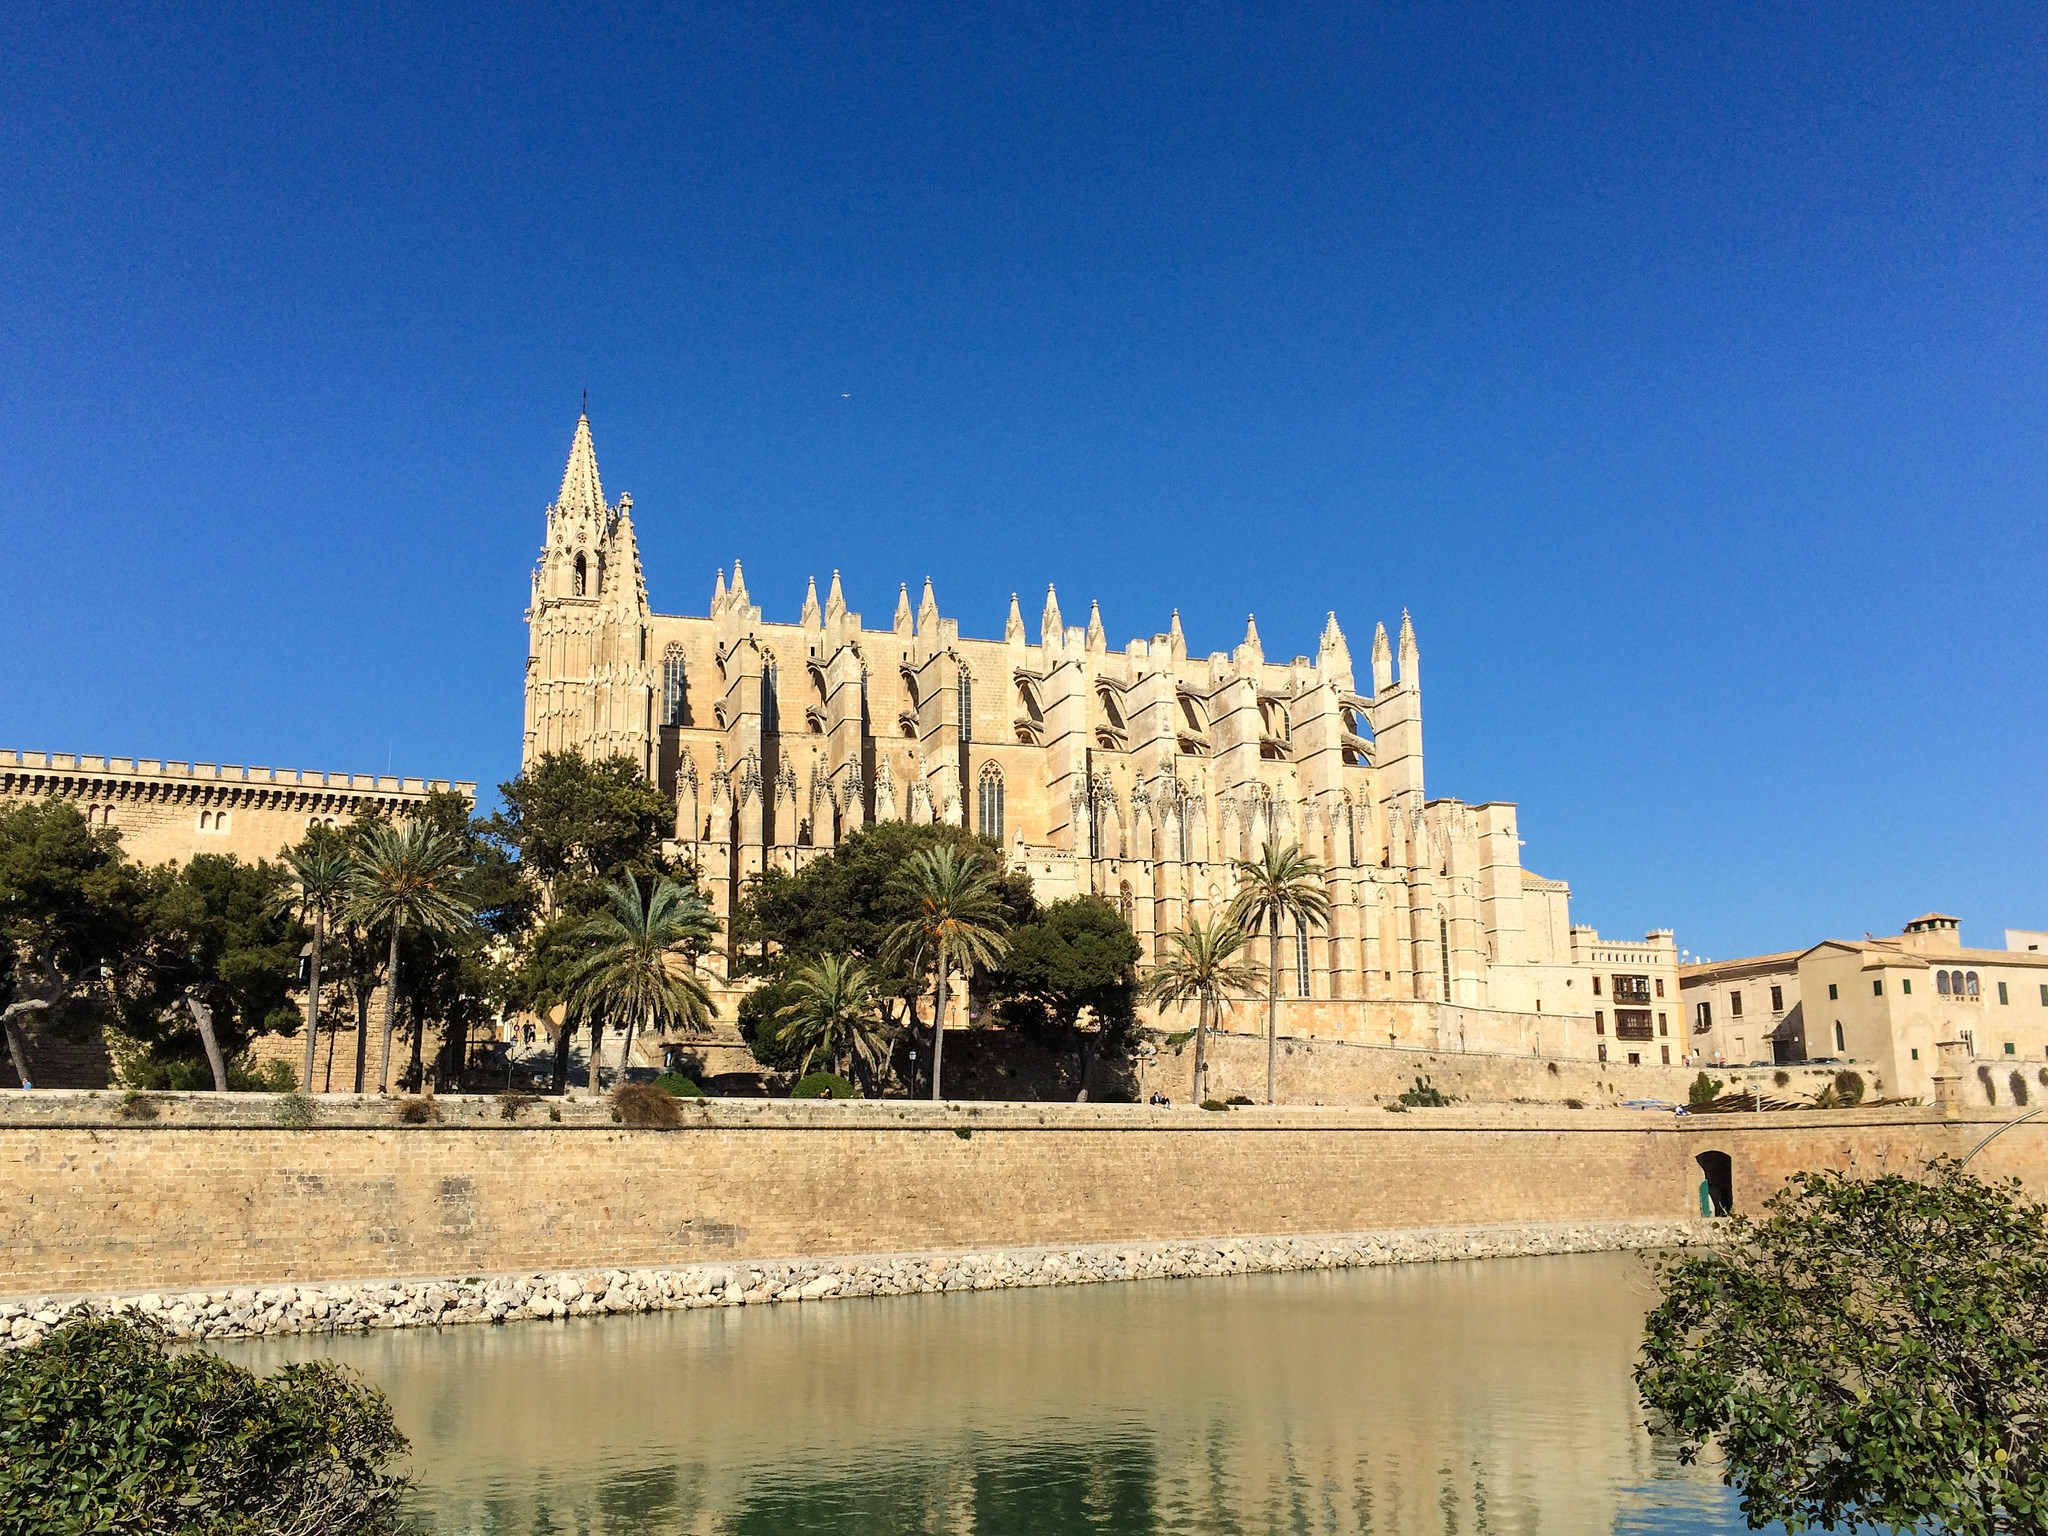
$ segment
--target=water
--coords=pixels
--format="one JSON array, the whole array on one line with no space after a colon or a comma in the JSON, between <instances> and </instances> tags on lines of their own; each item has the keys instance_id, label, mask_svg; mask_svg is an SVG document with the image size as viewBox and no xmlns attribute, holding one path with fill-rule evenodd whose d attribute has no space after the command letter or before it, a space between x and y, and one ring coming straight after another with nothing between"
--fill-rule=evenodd
<instances>
[{"instance_id":1,"label":"water","mask_svg":"<svg viewBox=\"0 0 2048 1536\"><path fill-rule=\"evenodd\" d=\"M1651 1291L1645 1264L1632 1255L1596 1255L904 1298L244 1343L224 1351L261 1369L320 1353L350 1364L385 1390L413 1447L420 1521L436 1533L711 1533L727 1536L828 1532L1208 1536L1212 1533L1636 1533L1697 1536L1746 1528L1712 1470L1677 1466L1643 1431L1629 1373Z\"/></svg>"}]
</instances>

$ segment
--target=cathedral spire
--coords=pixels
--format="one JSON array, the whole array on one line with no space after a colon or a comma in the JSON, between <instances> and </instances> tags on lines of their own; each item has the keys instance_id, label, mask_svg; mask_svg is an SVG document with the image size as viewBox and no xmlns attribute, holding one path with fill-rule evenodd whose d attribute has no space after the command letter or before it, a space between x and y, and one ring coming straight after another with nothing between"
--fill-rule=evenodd
<instances>
[{"instance_id":1,"label":"cathedral spire","mask_svg":"<svg viewBox=\"0 0 2048 1536\"><path fill-rule=\"evenodd\" d=\"M1255 616L1248 615L1247 628L1244 639L1237 651L1235 659L1241 666L1256 667L1263 664L1263 653L1261 641L1256 627Z\"/></svg>"},{"instance_id":2,"label":"cathedral spire","mask_svg":"<svg viewBox=\"0 0 2048 1536\"><path fill-rule=\"evenodd\" d=\"M1319 670L1348 675L1351 670L1351 659L1347 644L1333 611L1328 613L1325 627L1320 638L1317 663Z\"/></svg>"},{"instance_id":3,"label":"cathedral spire","mask_svg":"<svg viewBox=\"0 0 2048 1536\"><path fill-rule=\"evenodd\" d=\"M588 418L586 414L579 417L556 505L558 512L581 513L602 516L606 508Z\"/></svg>"},{"instance_id":4,"label":"cathedral spire","mask_svg":"<svg viewBox=\"0 0 2048 1536\"><path fill-rule=\"evenodd\" d=\"M1372 651L1372 664L1374 693L1376 697L1385 693L1392 683L1393 677L1392 651L1384 622L1379 622L1376 627Z\"/></svg>"},{"instance_id":5,"label":"cathedral spire","mask_svg":"<svg viewBox=\"0 0 2048 1536\"><path fill-rule=\"evenodd\" d=\"M1106 633L1102 621L1099 609L1099 602L1091 600L1091 611L1086 633L1086 642L1089 649L1099 652L1107 651Z\"/></svg>"},{"instance_id":6,"label":"cathedral spire","mask_svg":"<svg viewBox=\"0 0 2048 1536\"><path fill-rule=\"evenodd\" d=\"M1404 609L1400 630L1398 656L1401 682L1419 688L1419 650L1409 613Z\"/></svg>"},{"instance_id":7,"label":"cathedral spire","mask_svg":"<svg viewBox=\"0 0 2048 1536\"><path fill-rule=\"evenodd\" d=\"M1061 643L1063 636L1062 617L1057 603L1055 587L1049 582L1047 596L1041 618L1041 644L1047 647L1056 647Z\"/></svg>"},{"instance_id":8,"label":"cathedral spire","mask_svg":"<svg viewBox=\"0 0 2048 1536\"><path fill-rule=\"evenodd\" d=\"M917 616L917 631L921 636L936 637L940 617L931 578L926 576Z\"/></svg>"},{"instance_id":9,"label":"cathedral spire","mask_svg":"<svg viewBox=\"0 0 2048 1536\"><path fill-rule=\"evenodd\" d=\"M722 565L718 571L710 609L712 616L716 616L722 612L728 601L728 590Z\"/></svg>"},{"instance_id":10,"label":"cathedral spire","mask_svg":"<svg viewBox=\"0 0 2048 1536\"><path fill-rule=\"evenodd\" d=\"M826 621L831 624L844 617L847 610L843 596L839 571L835 569L832 574L825 610Z\"/></svg>"},{"instance_id":11,"label":"cathedral spire","mask_svg":"<svg viewBox=\"0 0 2048 1536\"><path fill-rule=\"evenodd\" d=\"M818 628L822 621L822 615L819 607L814 576L807 579L807 593L800 616L800 624L805 627Z\"/></svg>"},{"instance_id":12,"label":"cathedral spire","mask_svg":"<svg viewBox=\"0 0 2048 1536\"><path fill-rule=\"evenodd\" d=\"M912 632L912 612L907 593L907 584L899 584L899 599L894 613L893 628L898 635L907 636Z\"/></svg>"},{"instance_id":13,"label":"cathedral spire","mask_svg":"<svg viewBox=\"0 0 2048 1536\"><path fill-rule=\"evenodd\" d=\"M749 595L746 590L740 561L736 558L734 564L731 589L731 599L735 607L743 608L747 605Z\"/></svg>"},{"instance_id":14,"label":"cathedral spire","mask_svg":"<svg viewBox=\"0 0 2048 1536\"><path fill-rule=\"evenodd\" d=\"M1005 639L1007 643L1020 644L1025 641L1025 633L1017 594L1013 592L1010 597L1009 610L1005 626Z\"/></svg>"},{"instance_id":15,"label":"cathedral spire","mask_svg":"<svg viewBox=\"0 0 2048 1536\"><path fill-rule=\"evenodd\" d=\"M1178 609L1172 611L1171 623L1168 633L1169 654L1175 659L1184 659L1187 653L1186 641Z\"/></svg>"}]
</instances>

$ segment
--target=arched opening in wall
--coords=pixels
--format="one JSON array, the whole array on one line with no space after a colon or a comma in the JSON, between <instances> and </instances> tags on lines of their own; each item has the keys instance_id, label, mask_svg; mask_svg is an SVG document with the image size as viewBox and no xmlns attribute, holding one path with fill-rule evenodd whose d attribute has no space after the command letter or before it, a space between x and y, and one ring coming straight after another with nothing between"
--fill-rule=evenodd
<instances>
[{"instance_id":1,"label":"arched opening in wall","mask_svg":"<svg viewBox=\"0 0 2048 1536\"><path fill-rule=\"evenodd\" d=\"M959 743L964 746L972 742L973 693L971 672L963 665L958 672L958 694L957 698Z\"/></svg>"},{"instance_id":2,"label":"arched opening in wall","mask_svg":"<svg viewBox=\"0 0 2048 1536\"><path fill-rule=\"evenodd\" d=\"M685 660L681 645L672 642L665 648L663 662L663 698L661 720L662 726L679 727L685 725Z\"/></svg>"},{"instance_id":3,"label":"arched opening in wall","mask_svg":"<svg viewBox=\"0 0 2048 1536\"><path fill-rule=\"evenodd\" d=\"M1447 918L1440 911L1439 918L1439 953L1442 991L1441 997L1444 1002L1451 1001L1451 968Z\"/></svg>"},{"instance_id":4,"label":"arched opening in wall","mask_svg":"<svg viewBox=\"0 0 2048 1536\"><path fill-rule=\"evenodd\" d=\"M1310 979L1310 959L1307 926L1297 919L1295 927L1295 964L1297 991L1299 997L1305 998L1311 996Z\"/></svg>"},{"instance_id":5,"label":"arched opening in wall","mask_svg":"<svg viewBox=\"0 0 2048 1536\"><path fill-rule=\"evenodd\" d=\"M573 568L573 594L579 597L586 595L587 579L587 564L585 555L579 552L575 558Z\"/></svg>"},{"instance_id":6,"label":"arched opening in wall","mask_svg":"<svg viewBox=\"0 0 2048 1536\"><path fill-rule=\"evenodd\" d=\"M1128 880L1120 882L1117 899L1117 910L1127 925L1131 924L1134 912L1134 892Z\"/></svg>"},{"instance_id":7,"label":"arched opening in wall","mask_svg":"<svg viewBox=\"0 0 2048 1536\"><path fill-rule=\"evenodd\" d=\"M1719 1151L1708 1151L1699 1154L1695 1160L1702 1174L1699 1192L1700 1213L1704 1217L1724 1217L1733 1213L1732 1161L1729 1154Z\"/></svg>"},{"instance_id":8,"label":"arched opening in wall","mask_svg":"<svg viewBox=\"0 0 2048 1536\"><path fill-rule=\"evenodd\" d=\"M977 830L1000 844L1004 835L1004 780L999 768L993 763L988 763L981 771L978 785Z\"/></svg>"}]
</instances>

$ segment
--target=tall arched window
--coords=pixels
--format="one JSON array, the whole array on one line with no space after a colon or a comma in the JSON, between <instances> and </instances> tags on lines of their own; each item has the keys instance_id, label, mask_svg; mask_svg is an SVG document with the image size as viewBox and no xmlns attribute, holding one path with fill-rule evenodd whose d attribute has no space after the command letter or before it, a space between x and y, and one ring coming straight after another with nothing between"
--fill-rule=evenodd
<instances>
[{"instance_id":1,"label":"tall arched window","mask_svg":"<svg viewBox=\"0 0 2048 1536\"><path fill-rule=\"evenodd\" d=\"M958 690L959 740L962 745L968 745L972 739L972 674L963 666L959 673Z\"/></svg>"},{"instance_id":2,"label":"tall arched window","mask_svg":"<svg viewBox=\"0 0 2048 1536\"><path fill-rule=\"evenodd\" d=\"M573 570L573 594L580 597L586 595L587 573L586 557L579 552L575 558Z\"/></svg>"},{"instance_id":3,"label":"tall arched window","mask_svg":"<svg viewBox=\"0 0 2048 1536\"><path fill-rule=\"evenodd\" d=\"M988 763L981 771L978 788L978 829L980 833L1000 843L1004 835L1004 782L1000 771L994 763Z\"/></svg>"},{"instance_id":4,"label":"tall arched window","mask_svg":"<svg viewBox=\"0 0 2048 1536\"><path fill-rule=\"evenodd\" d=\"M1447 919L1440 914L1439 925L1440 953L1440 965L1442 985L1442 1000L1449 1002L1451 990L1451 969L1449 955L1448 926Z\"/></svg>"},{"instance_id":5,"label":"tall arched window","mask_svg":"<svg viewBox=\"0 0 2048 1536\"><path fill-rule=\"evenodd\" d=\"M683 726L685 667L683 652L679 644L671 643L665 650L663 672L663 701L662 724L666 726Z\"/></svg>"},{"instance_id":6,"label":"tall arched window","mask_svg":"<svg viewBox=\"0 0 2048 1536\"><path fill-rule=\"evenodd\" d=\"M1297 974L1297 995L1304 998L1310 996L1309 946L1307 927L1297 919L1295 938L1295 966Z\"/></svg>"},{"instance_id":7,"label":"tall arched window","mask_svg":"<svg viewBox=\"0 0 2048 1536\"><path fill-rule=\"evenodd\" d=\"M1951 991L1949 973L1945 970L1937 971L1937 989L1939 994L1944 996L1949 995Z\"/></svg>"},{"instance_id":8,"label":"tall arched window","mask_svg":"<svg viewBox=\"0 0 2048 1536\"><path fill-rule=\"evenodd\" d=\"M1967 973L1965 977L1965 983L1967 995L1973 998L1979 996L1979 979L1977 974L1973 971Z\"/></svg>"},{"instance_id":9,"label":"tall arched window","mask_svg":"<svg viewBox=\"0 0 2048 1536\"><path fill-rule=\"evenodd\" d=\"M1134 911L1134 894L1129 881L1121 881L1119 888L1117 906L1119 913L1127 924L1131 923Z\"/></svg>"},{"instance_id":10,"label":"tall arched window","mask_svg":"<svg viewBox=\"0 0 2048 1536\"><path fill-rule=\"evenodd\" d=\"M779 710L777 669L774 660L770 658L764 661L762 676L761 718L763 731L772 734L779 732Z\"/></svg>"}]
</instances>

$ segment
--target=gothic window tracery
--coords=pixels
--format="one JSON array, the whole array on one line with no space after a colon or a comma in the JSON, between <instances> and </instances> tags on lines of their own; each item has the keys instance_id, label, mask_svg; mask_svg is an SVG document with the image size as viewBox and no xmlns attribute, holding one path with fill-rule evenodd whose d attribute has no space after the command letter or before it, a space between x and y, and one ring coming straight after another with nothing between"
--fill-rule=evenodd
<instances>
[{"instance_id":1,"label":"gothic window tracery","mask_svg":"<svg viewBox=\"0 0 2048 1536\"><path fill-rule=\"evenodd\" d=\"M973 705L971 672L963 664L958 673L958 718L959 740L962 746L971 744Z\"/></svg>"},{"instance_id":2,"label":"gothic window tracery","mask_svg":"<svg viewBox=\"0 0 2048 1536\"><path fill-rule=\"evenodd\" d=\"M1004 779L996 763L987 763L980 772L978 785L977 827L980 833L1000 843L1004 835Z\"/></svg>"},{"instance_id":3,"label":"gothic window tracery","mask_svg":"<svg viewBox=\"0 0 2048 1536\"><path fill-rule=\"evenodd\" d=\"M586 596L587 572L586 556L579 552L575 557L573 569L573 594L578 597Z\"/></svg>"},{"instance_id":4,"label":"gothic window tracery","mask_svg":"<svg viewBox=\"0 0 2048 1536\"><path fill-rule=\"evenodd\" d=\"M671 642L665 649L663 667L663 706L661 723L665 726L678 727L685 724L685 661L681 644Z\"/></svg>"}]
</instances>

